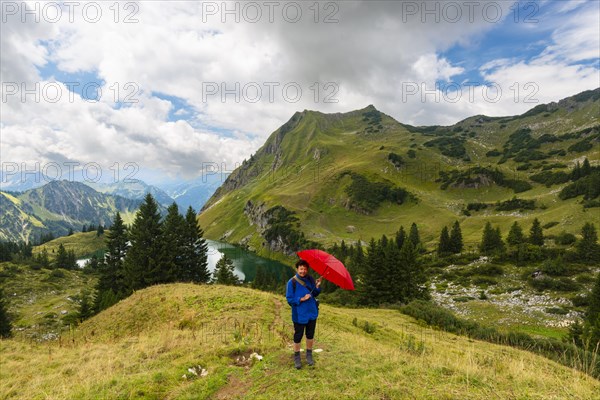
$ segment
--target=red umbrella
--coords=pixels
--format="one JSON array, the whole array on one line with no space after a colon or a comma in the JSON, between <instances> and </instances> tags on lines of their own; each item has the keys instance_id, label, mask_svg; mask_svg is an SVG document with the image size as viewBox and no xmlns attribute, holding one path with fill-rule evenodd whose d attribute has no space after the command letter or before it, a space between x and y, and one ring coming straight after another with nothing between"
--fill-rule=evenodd
<instances>
[{"instance_id":1,"label":"red umbrella","mask_svg":"<svg viewBox=\"0 0 600 400\"><path fill-rule=\"evenodd\" d=\"M311 249L309 250L303 250L296 253L300 258L308 262L310 267L322 276L322 277L344 289L349 290L354 290L354 285L351 277L344 265L338 259L324 251L316 249Z\"/></svg>"}]
</instances>

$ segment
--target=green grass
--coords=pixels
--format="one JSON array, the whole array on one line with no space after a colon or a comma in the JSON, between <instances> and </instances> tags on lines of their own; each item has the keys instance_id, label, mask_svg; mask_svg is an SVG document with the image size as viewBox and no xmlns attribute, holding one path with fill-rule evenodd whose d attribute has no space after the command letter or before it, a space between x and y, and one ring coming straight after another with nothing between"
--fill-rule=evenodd
<instances>
[{"instance_id":1,"label":"green grass","mask_svg":"<svg viewBox=\"0 0 600 400\"><path fill-rule=\"evenodd\" d=\"M295 370L292 363L290 310L282 297L250 289L205 285L176 284L155 286L138 292L83 324L60 342L38 343L12 339L1 341L0 397L13 399L64 398L104 398L189 399L222 398L281 399L298 392L307 398L329 399L350 398L479 399L484 398L555 399L593 399L600 390L600 382L580 373L528 352L468 339L423 327L410 318L394 310L374 309L344 309L323 304L317 327L315 347L324 351L315 354L316 367ZM255 351L264 356L263 361L245 362L239 358ZM198 366L209 371L206 377L194 377L187 369ZM361 326L366 322L376 328L369 334Z\"/></svg>"},{"instance_id":2,"label":"green grass","mask_svg":"<svg viewBox=\"0 0 600 400\"><path fill-rule=\"evenodd\" d=\"M75 233L69 236L61 237L45 243L39 246L35 246L33 250L34 255L41 253L45 247L51 260L53 259L57 252L61 243L67 251L72 250L75 252L77 258L83 258L88 257L105 249L106 247L105 243L106 235L109 231L106 229L104 235L97 236L97 232L89 232Z\"/></svg>"},{"instance_id":3,"label":"green grass","mask_svg":"<svg viewBox=\"0 0 600 400\"><path fill-rule=\"evenodd\" d=\"M41 269L36 271L27 266L5 262L0 264L0 284L3 288L9 304L8 312L13 316L13 323L16 337L40 340L44 335L53 334L61 334L68 326L64 318L77 311L79 303L77 301L83 291L92 291L96 283L96 277L84 274L79 271Z\"/></svg>"}]
</instances>

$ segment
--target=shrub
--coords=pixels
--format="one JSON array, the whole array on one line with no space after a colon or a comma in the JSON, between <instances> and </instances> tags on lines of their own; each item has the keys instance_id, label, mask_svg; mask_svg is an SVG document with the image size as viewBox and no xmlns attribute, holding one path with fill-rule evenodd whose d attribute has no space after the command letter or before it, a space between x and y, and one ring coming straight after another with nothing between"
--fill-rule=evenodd
<instances>
[{"instance_id":1,"label":"shrub","mask_svg":"<svg viewBox=\"0 0 600 400\"><path fill-rule=\"evenodd\" d=\"M563 277L559 279L555 279L545 276L536 279L532 278L528 278L529 284L534 288L539 291L549 290L553 290L565 292L571 292L579 290L581 287L581 285L566 277Z\"/></svg>"},{"instance_id":2,"label":"shrub","mask_svg":"<svg viewBox=\"0 0 600 400\"><path fill-rule=\"evenodd\" d=\"M568 233L564 231L563 231L558 235L556 236L555 241L557 244L562 245L570 245L575 243L576 241L576 236L570 233Z\"/></svg>"},{"instance_id":3,"label":"shrub","mask_svg":"<svg viewBox=\"0 0 600 400\"><path fill-rule=\"evenodd\" d=\"M590 300L589 296L583 294L579 294L570 299L574 307L585 307L589 306L590 302Z\"/></svg>"},{"instance_id":4,"label":"shrub","mask_svg":"<svg viewBox=\"0 0 600 400\"><path fill-rule=\"evenodd\" d=\"M569 310L561 307L549 307L551 308L546 308L545 311L546 313L560 315L564 315L568 314Z\"/></svg>"},{"instance_id":5,"label":"shrub","mask_svg":"<svg viewBox=\"0 0 600 400\"><path fill-rule=\"evenodd\" d=\"M430 302L419 300L415 300L401 308L401 312L412 317L425 322L430 325L455 334L463 334L469 337L494 343L516 347L540 354L572 368L578 368L597 378L600 377L600 360L591 353L578 348L571 344L548 338L535 338L520 332L499 332L495 327L484 327L475 322L457 318L454 314L447 310Z\"/></svg>"},{"instance_id":6,"label":"shrub","mask_svg":"<svg viewBox=\"0 0 600 400\"><path fill-rule=\"evenodd\" d=\"M567 270L564 262L560 259L549 259L544 261L542 265L541 270L546 274L552 276L561 276L566 274Z\"/></svg>"}]
</instances>

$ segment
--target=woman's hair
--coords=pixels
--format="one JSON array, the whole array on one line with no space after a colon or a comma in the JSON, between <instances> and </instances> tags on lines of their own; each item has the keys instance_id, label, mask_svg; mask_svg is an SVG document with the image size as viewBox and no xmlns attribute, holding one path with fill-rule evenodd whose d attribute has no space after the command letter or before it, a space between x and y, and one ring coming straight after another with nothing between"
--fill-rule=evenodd
<instances>
[{"instance_id":1,"label":"woman's hair","mask_svg":"<svg viewBox=\"0 0 600 400\"><path fill-rule=\"evenodd\" d=\"M296 269L297 269L302 265L306 266L307 268L309 267L309 263L306 261L302 259L299 259L295 264Z\"/></svg>"}]
</instances>

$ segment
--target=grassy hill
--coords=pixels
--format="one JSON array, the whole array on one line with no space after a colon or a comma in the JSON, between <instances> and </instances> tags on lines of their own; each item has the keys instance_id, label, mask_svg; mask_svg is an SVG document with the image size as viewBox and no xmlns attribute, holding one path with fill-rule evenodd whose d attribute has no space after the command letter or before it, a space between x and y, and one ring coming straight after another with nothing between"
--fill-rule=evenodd
<instances>
[{"instance_id":1,"label":"grassy hill","mask_svg":"<svg viewBox=\"0 0 600 400\"><path fill-rule=\"evenodd\" d=\"M418 222L423 242L433 248L443 227L459 220L467 247L473 249L480 240L483 227L487 221L499 226L505 236L515 219L527 228L536 216L543 225L553 223L544 233L551 235L566 231L577 235L584 222L590 221L600 225L598 208L583 208L581 196L561 201L558 194L568 183L546 185L533 180L540 172L568 173L576 163L588 158L592 165L600 164L600 88L547 105L540 105L520 116L497 117L475 116L451 126L414 127L400 123L370 106L364 109L342 114L325 114L313 111L298 112L285 124L273 133L261 148L232 173L206 204L198 218L208 238L239 243L265 255L273 250L264 234L267 211L279 205L292 212L298 220L298 231L304 233L307 239L327 245L342 239L349 243L395 233L402 224L406 228L413 222ZM536 201L533 210L495 211L495 203L514 198ZM413 196L404 202L391 201L388 193L399 188L406 190ZM463 211L469 203L488 203L490 207L467 216ZM348 189L353 185L364 192L351 195ZM380 200L370 205L378 190L382 193ZM502 176L491 176L496 168Z\"/></svg>"},{"instance_id":2,"label":"grassy hill","mask_svg":"<svg viewBox=\"0 0 600 400\"><path fill-rule=\"evenodd\" d=\"M429 329L397 311L378 309L346 309L322 305L316 337L316 366L298 371L292 367L290 310L282 297L250 289L219 286L177 284L156 286L138 292L86 322L57 342L38 343L12 339L0 341L0 397L19 399L64 398L224 399L243 398L272 399L288 398L293 392L303 398L331 399L348 398L475 399L488 398L515 399L599 399L600 382L580 373L528 352L477 341ZM247 360L253 351L263 356L263 361Z\"/></svg>"},{"instance_id":3,"label":"grassy hill","mask_svg":"<svg viewBox=\"0 0 600 400\"><path fill-rule=\"evenodd\" d=\"M33 251L34 256L39 253L45 248L47 251L50 258L53 259L61 243L67 251L72 250L75 252L77 258L84 258L100 252L106 248L105 241L105 236L109 231L106 229L104 235L98 236L96 232L81 232L75 233L69 236L64 236L50 241L38 246L34 246Z\"/></svg>"},{"instance_id":4,"label":"grassy hill","mask_svg":"<svg viewBox=\"0 0 600 400\"><path fill-rule=\"evenodd\" d=\"M15 336L24 340L53 340L69 329L69 324L74 322L73 316L77 311L82 294L86 291L91 292L98 281L96 276L84 274L80 271L73 271L61 269L52 270L44 269L33 269L29 266L10 262L2 262L0 266L0 286L4 291L7 298Z\"/></svg>"}]
</instances>

